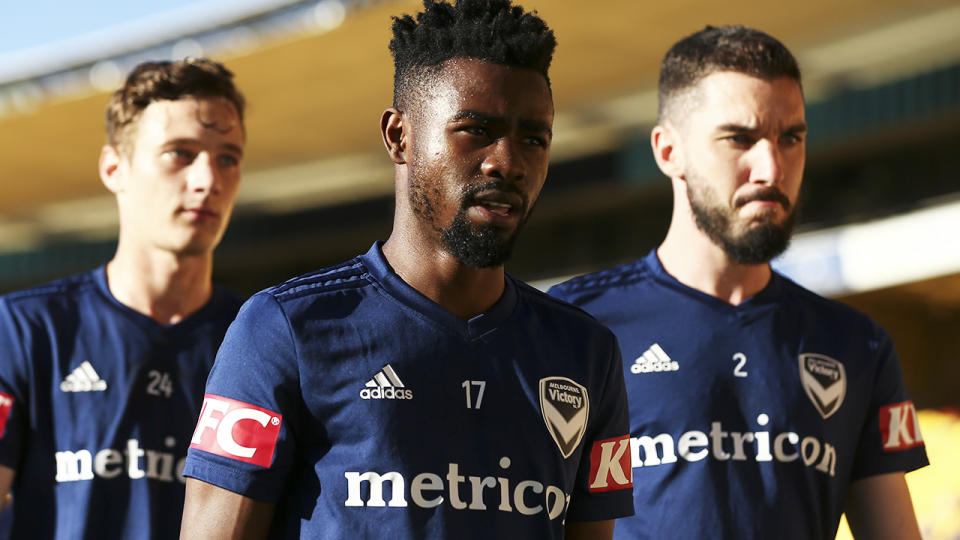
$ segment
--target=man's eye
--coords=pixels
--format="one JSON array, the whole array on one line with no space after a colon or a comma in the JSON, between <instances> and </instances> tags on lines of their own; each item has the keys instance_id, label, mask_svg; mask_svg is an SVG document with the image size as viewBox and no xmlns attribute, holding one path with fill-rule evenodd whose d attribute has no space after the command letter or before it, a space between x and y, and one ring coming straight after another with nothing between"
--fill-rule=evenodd
<instances>
[{"instance_id":1,"label":"man's eye","mask_svg":"<svg viewBox=\"0 0 960 540\"><path fill-rule=\"evenodd\" d=\"M803 140L801 136L797 134L787 134L782 137L782 142L788 145L794 145L799 144Z\"/></svg>"},{"instance_id":2,"label":"man's eye","mask_svg":"<svg viewBox=\"0 0 960 540\"><path fill-rule=\"evenodd\" d=\"M728 140L738 145L749 145L753 143L753 139L751 136L744 134L736 134L729 137L728 136Z\"/></svg>"},{"instance_id":3,"label":"man's eye","mask_svg":"<svg viewBox=\"0 0 960 540\"><path fill-rule=\"evenodd\" d=\"M483 136L487 135L488 131L485 126L481 126L473 125L471 126L467 126L463 128L463 132L464 131L472 135L479 136Z\"/></svg>"},{"instance_id":4,"label":"man's eye","mask_svg":"<svg viewBox=\"0 0 960 540\"><path fill-rule=\"evenodd\" d=\"M545 138L532 136L526 139L528 144L545 148L549 145Z\"/></svg>"},{"instance_id":5,"label":"man's eye","mask_svg":"<svg viewBox=\"0 0 960 540\"><path fill-rule=\"evenodd\" d=\"M228 167L233 167L239 165L239 160L236 156L230 155L223 155L218 158L218 160L221 166Z\"/></svg>"},{"instance_id":6,"label":"man's eye","mask_svg":"<svg viewBox=\"0 0 960 540\"><path fill-rule=\"evenodd\" d=\"M175 159L179 161L192 161L194 155L191 151L184 149L172 149L165 152L170 156Z\"/></svg>"}]
</instances>

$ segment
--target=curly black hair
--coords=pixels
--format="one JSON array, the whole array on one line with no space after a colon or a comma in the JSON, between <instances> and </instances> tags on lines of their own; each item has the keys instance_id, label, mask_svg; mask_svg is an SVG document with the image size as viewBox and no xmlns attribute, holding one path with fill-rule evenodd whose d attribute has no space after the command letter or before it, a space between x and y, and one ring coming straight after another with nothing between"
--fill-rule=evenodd
<instances>
[{"instance_id":1,"label":"curly black hair","mask_svg":"<svg viewBox=\"0 0 960 540\"><path fill-rule=\"evenodd\" d=\"M716 71L733 71L768 80L785 77L801 83L801 75L796 59L783 43L761 31L741 25L709 26L682 39L673 45L662 60L658 88L660 118L663 119L668 110L673 97L694 86L704 77Z\"/></svg>"},{"instance_id":2,"label":"curly black hair","mask_svg":"<svg viewBox=\"0 0 960 540\"><path fill-rule=\"evenodd\" d=\"M416 19L410 15L393 18L393 38L388 45L394 57L394 106L401 108L411 92L428 76L445 62L454 58L471 58L502 65L533 70L539 73L549 82L548 71L556 44L554 33L535 12L526 13L521 6L513 6L509 0L456 0L455 4L433 0L424 0L424 11L416 15Z\"/></svg>"}]
</instances>

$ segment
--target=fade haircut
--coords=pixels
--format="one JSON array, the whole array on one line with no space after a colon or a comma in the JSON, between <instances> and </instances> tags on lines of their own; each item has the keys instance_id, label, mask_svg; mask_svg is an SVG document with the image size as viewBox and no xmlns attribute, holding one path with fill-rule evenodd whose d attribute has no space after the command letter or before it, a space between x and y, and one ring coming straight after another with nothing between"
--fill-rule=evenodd
<instances>
[{"instance_id":1,"label":"fade haircut","mask_svg":"<svg viewBox=\"0 0 960 540\"><path fill-rule=\"evenodd\" d=\"M556 44L553 32L535 12L526 13L521 6L512 6L510 0L457 0L454 5L434 0L424 0L424 11L416 15L416 19L409 15L393 18L393 37L389 46L394 58L394 106L403 110L414 93L439 72L443 63L454 58L472 58L501 65L532 70L542 75L549 85L548 71Z\"/></svg>"},{"instance_id":2,"label":"fade haircut","mask_svg":"<svg viewBox=\"0 0 960 540\"><path fill-rule=\"evenodd\" d=\"M123 86L112 95L106 110L106 134L108 144L124 151L130 150L128 133L143 112L152 102L164 100L178 100L186 97L205 98L223 98L232 103L236 110L242 127L245 101L243 96L233 83L233 73L217 62L202 58L189 58L178 61L161 61L140 63L128 76Z\"/></svg>"},{"instance_id":3,"label":"fade haircut","mask_svg":"<svg viewBox=\"0 0 960 540\"><path fill-rule=\"evenodd\" d=\"M658 113L660 123L665 121L678 97L684 94L706 76L719 71L733 71L768 80L784 77L794 79L801 86L801 74L796 60L790 51L779 41L766 33L740 25L715 27L709 26L677 42L666 54L661 64L658 89L659 108Z\"/></svg>"}]
</instances>

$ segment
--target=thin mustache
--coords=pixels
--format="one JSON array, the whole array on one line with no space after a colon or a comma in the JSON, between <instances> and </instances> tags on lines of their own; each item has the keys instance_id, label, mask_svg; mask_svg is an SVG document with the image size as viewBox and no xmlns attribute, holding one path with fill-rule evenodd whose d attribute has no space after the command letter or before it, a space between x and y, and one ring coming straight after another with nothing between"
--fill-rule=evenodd
<instances>
[{"instance_id":1,"label":"thin mustache","mask_svg":"<svg viewBox=\"0 0 960 540\"><path fill-rule=\"evenodd\" d=\"M765 187L746 195L737 198L734 202L736 207L739 208L750 202L757 201L779 202L785 209L790 209L790 202L786 195L778 189L773 187Z\"/></svg>"},{"instance_id":2,"label":"thin mustache","mask_svg":"<svg viewBox=\"0 0 960 540\"><path fill-rule=\"evenodd\" d=\"M462 208L467 208L475 203L475 196L479 193L489 190L495 190L518 195L523 201L524 209L528 204L528 200L525 194L513 183L504 181L490 181L481 184L475 185L465 191L462 197Z\"/></svg>"}]
</instances>

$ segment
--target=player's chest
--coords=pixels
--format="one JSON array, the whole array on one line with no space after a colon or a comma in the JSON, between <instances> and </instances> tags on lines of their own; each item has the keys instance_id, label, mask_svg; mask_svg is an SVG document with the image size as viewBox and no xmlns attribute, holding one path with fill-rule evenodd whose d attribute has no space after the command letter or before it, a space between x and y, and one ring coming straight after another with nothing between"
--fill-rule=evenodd
<instances>
[{"instance_id":1,"label":"player's chest","mask_svg":"<svg viewBox=\"0 0 960 540\"><path fill-rule=\"evenodd\" d=\"M709 428L715 423L736 423L736 430L757 431L775 428L835 437L839 425L860 425L876 378L876 359L862 341L851 336L842 340L820 329L786 328L771 321L741 324L736 321L714 322L704 327L689 326L684 333L655 325L622 339L625 381L630 395L634 428L644 431L679 429L676 411L683 407L688 423Z\"/></svg>"},{"instance_id":2,"label":"player's chest","mask_svg":"<svg viewBox=\"0 0 960 540\"><path fill-rule=\"evenodd\" d=\"M521 348L495 340L466 343L453 340L441 340L418 347L400 347L367 355L357 355L350 359L305 371L303 394L313 417L331 437L349 440L416 441L418 450L449 447L450 440L479 451L484 449L534 446L541 455L572 455L580 443L596 399L596 383L586 362L551 347Z\"/></svg>"}]
</instances>

